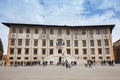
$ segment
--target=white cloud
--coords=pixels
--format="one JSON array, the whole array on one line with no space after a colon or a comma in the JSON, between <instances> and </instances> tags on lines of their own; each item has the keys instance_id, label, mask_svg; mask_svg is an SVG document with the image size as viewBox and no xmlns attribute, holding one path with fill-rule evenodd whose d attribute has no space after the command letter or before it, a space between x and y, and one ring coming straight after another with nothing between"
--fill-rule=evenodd
<instances>
[{"instance_id":1,"label":"white cloud","mask_svg":"<svg viewBox=\"0 0 120 80\"><path fill-rule=\"evenodd\" d=\"M105 9L112 8L116 10L116 11L120 11L120 0L102 0L105 1L101 4L102 5L98 7L101 9Z\"/></svg>"}]
</instances>

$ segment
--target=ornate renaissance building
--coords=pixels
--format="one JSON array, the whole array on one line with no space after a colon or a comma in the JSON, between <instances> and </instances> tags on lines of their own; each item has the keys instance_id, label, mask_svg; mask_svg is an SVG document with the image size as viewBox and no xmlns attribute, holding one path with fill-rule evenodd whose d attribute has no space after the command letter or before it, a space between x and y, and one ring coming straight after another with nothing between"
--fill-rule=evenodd
<instances>
[{"instance_id":1,"label":"ornate renaissance building","mask_svg":"<svg viewBox=\"0 0 120 80\"><path fill-rule=\"evenodd\" d=\"M60 56L62 60L63 61L67 59L70 63L72 61L76 61L79 63L81 63L87 60L93 60L97 61L106 60L111 59L109 60L114 60L114 56L112 44L112 35L111 37L112 29L113 29L115 25L96 25L80 26L76 26L58 25L48 25L30 24L12 23L1 23L9 27L8 46L7 54L8 58L9 59L7 63L8 65L12 64L16 61L20 62L31 61L53 61L54 64L58 63L59 61Z\"/></svg>"}]
</instances>

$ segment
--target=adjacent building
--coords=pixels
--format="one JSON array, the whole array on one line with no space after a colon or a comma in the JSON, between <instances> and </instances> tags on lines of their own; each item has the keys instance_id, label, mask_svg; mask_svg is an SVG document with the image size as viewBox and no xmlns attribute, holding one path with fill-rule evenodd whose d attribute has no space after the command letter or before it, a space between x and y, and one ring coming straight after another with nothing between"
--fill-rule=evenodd
<instances>
[{"instance_id":1,"label":"adjacent building","mask_svg":"<svg viewBox=\"0 0 120 80\"><path fill-rule=\"evenodd\" d=\"M114 50L115 60L116 63L120 63L120 38L119 40L115 42L113 46Z\"/></svg>"},{"instance_id":2,"label":"adjacent building","mask_svg":"<svg viewBox=\"0 0 120 80\"><path fill-rule=\"evenodd\" d=\"M55 64L57 63L60 57L62 57L63 62L66 58L69 62L72 61L76 61L79 63L80 63L86 60L93 60L97 61L106 60L111 59L109 60L114 60L114 56L112 44L112 38L111 33L112 35L112 29L113 29L115 25L95 25L81 26L77 26L59 25L48 25L34 24L30 24L12 23L1 23L9 27L8 46L7 57L8 55L8 61L7 63L8 65L13 63L16 61L20 62L31 61L42 61L44 60L51 61Z\"/></svg>"}]
</instances>

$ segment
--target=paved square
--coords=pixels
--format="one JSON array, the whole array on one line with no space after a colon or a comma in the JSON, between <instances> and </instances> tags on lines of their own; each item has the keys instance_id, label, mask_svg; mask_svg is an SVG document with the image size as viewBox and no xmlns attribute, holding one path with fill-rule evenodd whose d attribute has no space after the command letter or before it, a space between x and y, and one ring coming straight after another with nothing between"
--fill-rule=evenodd
<instances>
[{"instance_id":1,"label":"paved square","mask_svg":"<svg viewBox=\"0 0 120 80\"><path fill-rule=\"evenodd\" d=\"M41 66L29 66L25 67L27 66L19 67L0 67L0 80L120 80L120 65L110 66L99 66L101 65L94 66L91 68L85 68L84 65L80 65L74 66L71 68L66 69L65 66L57 66L53 65L51 66L49 65L45 67Z\"/></svg>"}]
</instances>

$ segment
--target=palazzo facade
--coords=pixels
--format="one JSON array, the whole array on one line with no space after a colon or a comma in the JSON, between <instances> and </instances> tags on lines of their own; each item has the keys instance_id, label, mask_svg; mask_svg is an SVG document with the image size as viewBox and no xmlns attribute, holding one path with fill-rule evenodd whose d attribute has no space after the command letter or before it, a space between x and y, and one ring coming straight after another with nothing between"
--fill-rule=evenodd
<instances>
[{"instance_id":1,"label":"palazzo facade","mask_svg":"<svg viewBox=\"0 0 120 80\"><path fill-rule=\"evenodd\" d=\"M112 35L112 29L113 29L115 25L96 25L80 26L76 26L58 25L48 25L34 24L30 24L12 23L1 23L9 27L8 46L7 52L8 60L7 64L13 63L16 61L22 62L23 61L41 61L45 60L48 61L52 61L56 64L58 61L59 57L62 57L63 61L66 59L70 62L71 61L76 61L79 63L86 60L93 60L97 61L106 60L111 59L109 60L114 60L114 56L112 44L112 38L111 33Z\"/></svg>"}]
</instances>

